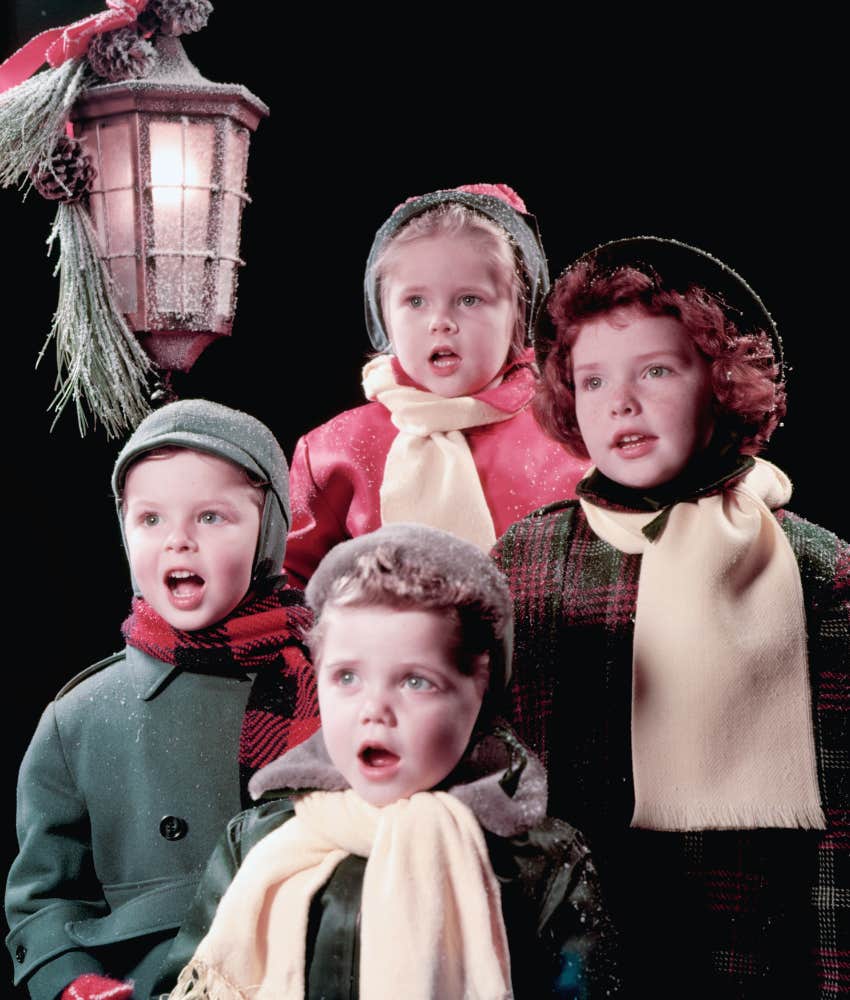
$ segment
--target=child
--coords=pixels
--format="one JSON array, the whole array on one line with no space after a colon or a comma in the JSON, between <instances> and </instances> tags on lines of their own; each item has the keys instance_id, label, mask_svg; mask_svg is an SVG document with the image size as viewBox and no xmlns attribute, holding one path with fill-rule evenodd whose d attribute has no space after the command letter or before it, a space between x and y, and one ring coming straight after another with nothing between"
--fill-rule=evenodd
<instances>
[{"instance_id":1,"label":"child","mask_svg":"<svg viewBox=\"0 0 850 1000\"><path fill-rule=\"evenodd\" d=\"M307 581L323 555L339 541L366 533L391 521L415 521L450 531L488 550L509 524L542 504L571 495L587 464L566 454L539 430L529 407L536 386L531 352L526 350L530 326L540 298L548 287L547 265L534 220L517 194L505 185L476 184L415 197L398 207L377 233L367 263L365 283L367 327L374 347L382 352L363 369L363 386L370 403L343 413L303 437L296 446L291 469L293 523L287 546L286 569L295 581Z\"/></svg>"},{"instance_id":2,"label":"child","mask_svg":"<svg viewBox=\"0 0 850 1000\"><path fill-rule=\"evenodd\" d=\"M542 755L551 776L553 814L565 811L588 832L622 937L630 995L693 997L837 996L849 983L847 700L839 694L848 681L847 546L834 535L783 510L791 485L780 469L755 458L786 411L780 345L773 322L755 293L730 269L701 251L672 240L645 237L613 242L584 256L558 279L545 305L535 342L543 380L538 412L550 434L596 467L578 487L579 500L557 503L513 526L494 550L514 592L516 617L515 718L520 736Z\"/></svg>"},{"instance_id":3,"label":"child","mask_svg":"<svg viewBox=\"0 0 850 1000\"><path fill-rule=\"evenodd\" d=\"M6 904L16 982L25 982L35 999L147 998L157 970L181 921L215 841L240 802L237 743L244 779L282 750L311 734L318 724L314 682L302 636L311 619L298 591L281 587L279 574L289 518L286 462L273 434L254 417L202 399L172 403L144 419L117 458L112 485L137 597L123 629L127 648L74 677L45 711L22 764L18 789L19 854L8 877ZM287 706L283 718L268 712L268 705Z\"/></svg>"},{"instance_id":4,"label":"child","mask_svg":"<svg viewBox=\"0 0 850 1000\"><path fill-rule=\"evenodd\" d=\"M172 997L310 998L348 996L495 1000L515 995L519 998L613 996L617 983L610 966L608 924L597 893L594 868L581 836L565 823L545 818L546 780L539 763L493 715L507 679L511 638L510 598L504 580L481 550L444 532L419 525L395 524L338 546L321 562L306 592L318 620L308 640L316 666L322 728L315 736L253 777L251 793L274 797L234 819L214 856L168 961L176 973L188 961Z\"/></svg>"}]
</instances>

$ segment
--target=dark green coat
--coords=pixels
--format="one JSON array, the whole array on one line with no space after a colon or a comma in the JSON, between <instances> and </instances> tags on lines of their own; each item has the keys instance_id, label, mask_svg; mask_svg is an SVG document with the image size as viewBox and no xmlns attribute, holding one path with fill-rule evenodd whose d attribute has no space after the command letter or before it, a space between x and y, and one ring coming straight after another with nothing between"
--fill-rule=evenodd
<instances>
[{"instance_id":1,"label":"dark green coat","mask_svg":"<svg viewBox=\"0 0 850 1000\"><path fill-rule=\"evenodd\" d=\"M240 809L237 747L250 679L182 671L130 647L75 677L46 709L23 761L18 786L18 832L20 851L7 879L6 910L11 932L6 940L15 966L15 983L25 981L34 1000L52 1000L69 981L87 971L136 980L136 999L147 997L162 960L194 894L208 856L229 819Z\"/></svg>"},{"instance_id":2,"label":"dark green coat","mask_svg":"<svg viewBox=\"0 0 850 1000\"><path fill-rule=\"evenodd\" d=\"M517 814L535 812L537 791L526 794L525 789L543 773L538 764L509 733L510 742L503 743L503 767L491 773L500 781L478 780L466 802L482 824L493 868L501 885L502 910L510 949L513 987L517 1000L537 1000L551 996L580 999L614 996L617 992L613 933L600 896L591 855L580 833L564 821L540 818L530 827L502 837L486 827L508 823L509 800L524 802ZM356 1000L358 994L360 900L366 859L348 855L311 903L306 946L307 1000ZM211 858L197 895L166 962L158 988L167 993L209 929L218 904L251 847L295 815L289 797L266 802L233 818ZM304 760L318 747L314 760L327 755L319 733L264 770L284 772L290 759L289 775L311 771L323 788L335 785L330 769L314 768ZM450 786L449 790L462 799L472 780ZM498 736L486 737L489 760ZM545 778L538 782L545 803Z\"/></svg>"}]
</instances>

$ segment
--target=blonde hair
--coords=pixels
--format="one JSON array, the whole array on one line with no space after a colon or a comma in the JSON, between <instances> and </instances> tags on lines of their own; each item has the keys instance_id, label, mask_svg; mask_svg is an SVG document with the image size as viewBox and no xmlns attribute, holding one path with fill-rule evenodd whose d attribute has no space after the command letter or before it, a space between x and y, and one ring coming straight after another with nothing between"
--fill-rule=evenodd
<instances>
[{"instance_id":1,"label":"blonde hair","mask_svg":"<svg viewBox=\"0 0 850 1000\"><path fill-rule=\"evenodd\" d=\"M386 280L400 254L405 247L418 240L437 237L469 238L480 246L485 260L508 285L515 301L515 323L507 360L515 360L523 352L526 342L526 292L521 261L517 250L508 233L497 223L471 208L456 202L446 202L413 217L389 239L380 251L374 263L372 276L383 310L385 300Z\"/></svg>"}]
</instances>

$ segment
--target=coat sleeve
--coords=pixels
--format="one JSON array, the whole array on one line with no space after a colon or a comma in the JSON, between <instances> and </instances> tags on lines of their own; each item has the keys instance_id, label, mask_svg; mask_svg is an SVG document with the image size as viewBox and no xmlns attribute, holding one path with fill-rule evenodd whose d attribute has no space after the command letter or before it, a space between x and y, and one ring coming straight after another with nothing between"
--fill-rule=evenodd
<instances>
[{"instance_id":1,"label":"coat sleeve","mask_svg":"<svg viewBox=\"0 0 850 1000\"><path fill-rule=\"evenodd\" d=\"M93 864L87 803L69 766L56 720L55 704L51 704L43 714L20 768L17 797L17 825L19 853L8 875L5 904L7 920L11 930L6 940L15 968L15 983L25 982L33 1000L51 1000L71 981L85 972L104 973L101 963L70 936L66 928L70 922L104 915L108 910Z\"/></svg>"},{"instance_id":2,"label":"coat sleeve","mask_svg":"<svg viewBox=\"0 0 850 1000\"><path fill-rule=\"evenodd\" d=\"M813 864L805 867L812 875L807 894L813 909L810 922L814 939L804 943L814 962L813 995L824 1000L841 994L847 988L850 951L850 772L847 749L850 744L850 545L835 534L786 511L780 520L799 564L806 603L815 737L821 793L827 828L815 836L816 854Z\"/></svg>"},{"instance_id":3,"label":"coat sleeve","mask_svg":"<svg viewBox=\"0 0 850 1000\"><path fill-rule=\"evenodd\" d=\"M537 936L550 963L548 974L550 995L571 1000L593 1000L620 995L620 983L616 958L616 934L604 904L591 854L581 834L560 820L546 820L545 835L554 835L554 848L547 851L549 858L538 915Z\"/></svg>"},{"instance_id":4,"label":"coat sleeve","mask_svg":"<svg viewBox=\"0 0 850 1000\"><path fill-rule=\"evenodd\" d=\"M284 568L293 583L303 587L308 582L320 560L333 546L349 537L345 524L345 515L352 498L352 485L341 475L325 475L321 469L315 469L311 457L308 435L297 441L290 469L290 493L292 524L287 540Z\"/></svg>"}]
</instances>

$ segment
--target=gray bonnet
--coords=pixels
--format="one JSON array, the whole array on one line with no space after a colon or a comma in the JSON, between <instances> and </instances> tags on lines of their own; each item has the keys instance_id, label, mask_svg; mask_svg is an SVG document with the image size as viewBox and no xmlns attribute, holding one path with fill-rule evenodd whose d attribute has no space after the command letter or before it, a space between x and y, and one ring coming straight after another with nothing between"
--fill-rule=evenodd
<instances>
[{"instance_id":1,"label":"gray bonnet","mask_svg":"<svg viewBox=\"0 0 850 1000\"><path fill-rule=\"evenodd\" d=\"M549 288L548 267L535 217L529 214L522 214L498 196L453 189L436 191L409 200L397 207L389 218L376 233L367 261L364 283L365 311L366 326L371 342L376 350L383 351L389 347L389 338L383 322L375 264L384 245L412 218L445 203L458 203L478 212L500 225L510 236L523 264L523 274L526 287L526 327L529 340L540 301Z\"/></svg>"},{"instance_id":2,"label":"gray bonnet","mask_svg":"<svg viewBox=\"0 0 850 1000\"><path fill-rule=\"evenodd\" d=\"M226 459L251 473L267 489L252 576L254 582L276 577L281 571L290 521L288 470L283 452L272 432L260 421L251 415L208 400L194 399L170 403L148 415L139 425L118 454L111 481L123 537L124 529L121 505L125 477L131 463L145 453L164 446L176 446L207 453ZM133 580L134 592L139 590Z\"/></svg>"},{"instance_id":3,"label":"gray bonnet","mask_svg":"<svg viewBox=\"0 0 850 1000\"><path fill-rule=\"evenodd\" d=\"M322 559L306 587L306 600L318 619L335 581L353 571L359 558L378 550L387 573L397 572L404 567L414 568L419 585L426 593L430 586L436 588L447 582L463 588L466 593L473 595L473 600L466 602L479 610L482 618L490 623L496 641L490 649L490 669L489 690L498 697L509 683L513 643L513 624L512 601L506 579L489 557L477 547L444 531L419 524L393 523L385 525L373 532L338 544Z\"/></svg>"}]
</instances>

